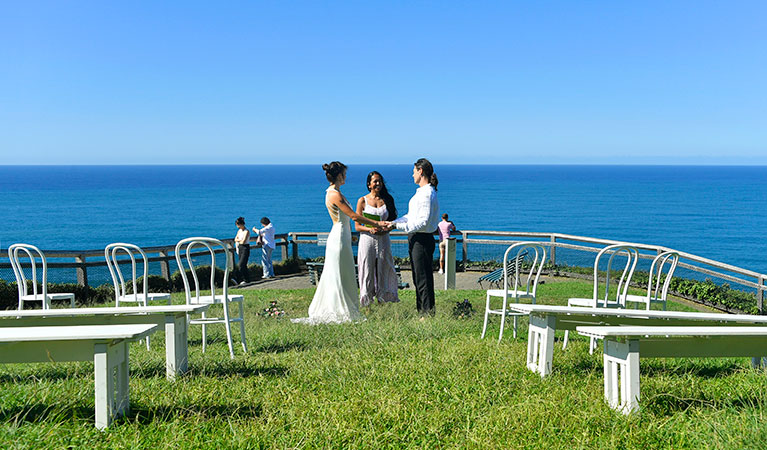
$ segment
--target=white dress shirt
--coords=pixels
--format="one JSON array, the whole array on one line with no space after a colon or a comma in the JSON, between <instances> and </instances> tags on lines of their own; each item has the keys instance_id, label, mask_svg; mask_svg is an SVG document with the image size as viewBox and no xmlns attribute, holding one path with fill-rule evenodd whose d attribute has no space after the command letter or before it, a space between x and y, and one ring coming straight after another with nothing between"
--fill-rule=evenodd
<instances>
[{"instance_id":1,"label":"white dress shirt","mask_svg":"<svg viewBox=\"0 0 767 450\"><path fill-rule=\"evenodd\" d=\"M272 222L259 230L258 233L263 239L263 246L270 247L268 248L275 249L275 232Z\"/></svg>"},{"instance_id":2,"label":"white dress shirt","mask_svg":"<svg viewBox=\"0 0 767 450\"><path fill-rule=\"evenodd\" d=\"M429 184L419 187L413 197L409 201L407 214L393 221L397 229L409 233L421 232L428 233L432 233L436 231L439 220L439 203L437 197L436 190Z\"/></svg>"},{"instance_id":3,"label":"white dress shirt","mask_svg":"<svg viewBox=\"0 0 767 450\"><path fill-rule=\"evenodd\" d=\"M246 229L238 229L237 233L234 240L237 245L235 245L235 250L236 254L239 254L239 245L249 245L250 239L250 232Z\"/></svg>"}]
</instances>

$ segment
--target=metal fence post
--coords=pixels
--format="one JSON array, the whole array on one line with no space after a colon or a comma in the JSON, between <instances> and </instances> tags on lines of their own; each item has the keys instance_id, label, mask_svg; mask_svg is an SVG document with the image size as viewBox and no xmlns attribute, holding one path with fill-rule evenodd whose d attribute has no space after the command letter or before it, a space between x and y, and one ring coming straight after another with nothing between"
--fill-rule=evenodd
<instances>
[{"instance_id":1,"label":"metal fence post","mask_svg":"<svg viewBox=\"0 0 767 450\"><path fill-rule=\"evenodd\" d=\"M286 261L289 257L288 241L287 237L283 238L282 237L284 245L281 245L281 251L282 261Z\"/></svg>"},{"instance_id":2,"label":"metal fence post","mask_svg":"<svg viewBox=\"0 0 767 450\"><path fill-rule=\"evenodd\" d=\"M169 257L169 252L164 250L159 252L159 255L164 259L160 261L161 269L161 275L165 280L170 281L170 268Z\"/></svg>"},{"instance_id":3,"label":"metal fence post","mask_svg":"<svg viewBox=\"0 0 767 450\"><path fill-rule=\"evenodd\" d=\"M77 277L77 281L78 285L86 287L88 286L87 268L85 264L87 258L83 255L75 256L75 260L78 265L76 268Z\"/></svg>"},{"instance_id":4,"label":"metal fence post","mask_svg":"<svg viewBox=\"0 0 767 450\"><path fill-rule=\"evenodd\" d=\"M455 289L456 285L456 239L452 237L448 237L442 242L445 242L444 261L444 290Z\"/></svg>"},{"instance_id":5,"label":"metal fence post","mask_svg":"<svg viewBox=\"0 0 767 450\"><path fill-rule=\"evenodd\" d=\"M231 242L224 242L224 244L229 251L227 256L228 256L226 263L229 268L230 272L234 271L236 267L236 250L235 245Z\"/></svg>"},{"instance_id":6,"label":"metal fence post","mask_svg":"<svg viewBox=\"0 0 767 450\"><path fill-rule=\"evenodd\" d=\"M467 233L465 232L461 232L462 236L462 256L463 270L466 271L467 269L467 263L468 259L467 254L468 247L467 246Z\"/></svg>"},{"instance_id":7,"label":"metal fence post","mask_svg":"<svg viewBox=\"0 0 767 450\"><path fill-rule=\"evenodd\" d=\"M762 316L764 313L763 303L764 297L764 287L767 283L766 284L767 278L763 275L761 275L757 283L759 286L757 290L757 303L758 313Z\"/></svg>"},{"instance_id":8,"label":"metal fence post","mask_svg":"<svg viewBox=\"0 0 767 450\"><path fill-rule=\"evenodd\" d=\"M556 236L552 235L550 239L551 244L553 244L550 248L550 262L552 265L556 265L556 245L555 247L556 241Z\"/></svg>"}]
</instances>

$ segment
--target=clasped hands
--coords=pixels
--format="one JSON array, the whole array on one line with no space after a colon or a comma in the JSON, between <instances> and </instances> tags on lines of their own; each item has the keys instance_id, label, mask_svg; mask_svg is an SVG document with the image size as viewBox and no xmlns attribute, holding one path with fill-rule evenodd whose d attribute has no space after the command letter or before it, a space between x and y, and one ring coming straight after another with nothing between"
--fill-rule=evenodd
<instances>
[{"instance_id":1,"label":"clasped hands","mask_svg":"<svg viewBox=\"0 0 767 450\"><path fill-rule=\"evenodd\" d=\"M393 222L387 221L377 221L376 227L373 229L373 233L376 234L381 234L386 233L390 231L395 228L395 224Z\"/></svg>"}]
</instances>

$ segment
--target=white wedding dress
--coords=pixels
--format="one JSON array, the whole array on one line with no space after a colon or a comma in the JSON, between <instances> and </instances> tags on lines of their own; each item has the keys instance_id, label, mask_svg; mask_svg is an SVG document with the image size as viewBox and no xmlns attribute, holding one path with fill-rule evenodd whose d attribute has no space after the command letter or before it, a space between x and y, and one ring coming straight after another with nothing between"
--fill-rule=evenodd
<instances>
[{"instance_id":1,"label":"white wedding dress","mask_svg":"<svg viewBox=\"0 0 767 450\"><path fill-rule=\"evenodd\" d=\"M358 304L357 284L355 274L354 258L352 250L350 218L336 206L329 203L327 196L331 190L336 191L333 187L329 187L326 193L326 206L333 222L333 226L327 238L326 251L323 270L312 301L308 311L310 317L291 320L296 323L320 324L331 323L341 323L361 320Z\"/></svg>"}]
</instances>

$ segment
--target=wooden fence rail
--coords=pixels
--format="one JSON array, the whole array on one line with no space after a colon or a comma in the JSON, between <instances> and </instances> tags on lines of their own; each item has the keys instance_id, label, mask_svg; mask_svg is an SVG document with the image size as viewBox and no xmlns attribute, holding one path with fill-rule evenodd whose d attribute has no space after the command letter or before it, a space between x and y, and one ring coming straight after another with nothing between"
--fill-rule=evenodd
<instances>
[{"instance_id":1,"label":"wooden fence rail","mask_svg":"<svg viewBox=\"0 0 767 450\"><path fill-rule=\"evenodd\" d=\"M558 233L485 231L487 230L465 230L453 233L462 248L462 259L465 267L469 260L470 246L481 245L508 245L522 241L543 241L550 249L550 263L557 264L557 249L568 249L596 253L604 246L626 242ZM719 278L755 290L758 309L762 312L767 285L767 275L685 252L677 251L680 255L680 267L702 274ZM106 267L103 250L43 250L48 260L74 259L74 262L49 262L49 268L75 268L77 275L77 282L81 285L88 285L88 268ZM291 232L276 235L275 239L283 260L290 258L299 258L299 245L316 245L322 242L322 238L327 233L317 232ZM161 274L166 280L170 280L170 262L175 259L173 255L175 245L143 248L147 254L157 255L149 258L149 262L161 262ZM653 255L665 251L674 250L666 247L639 243L627 243L650 254L639 254L642 258L651 259ZM405 233L391 232L393 244L407 244L407 238ZM233 239L221 239L230 250L234 249ZM0 263L0 269L11 269L10 263L6 259ZM7 249L0 249L0 257L7 254Z\"/></svg>"}]
</instances>

